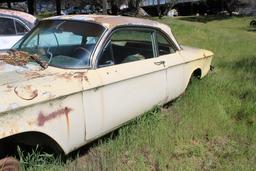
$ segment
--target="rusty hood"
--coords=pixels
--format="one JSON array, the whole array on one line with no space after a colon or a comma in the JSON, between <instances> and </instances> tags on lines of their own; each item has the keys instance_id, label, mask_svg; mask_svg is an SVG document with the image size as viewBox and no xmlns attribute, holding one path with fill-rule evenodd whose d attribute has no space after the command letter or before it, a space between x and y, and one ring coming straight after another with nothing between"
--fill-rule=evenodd
<instances>
[{"instance_id":1,"label":"rusty hood","mask_svg":"<svg viewBox=\"0 0 256 171\"><path fill-rule=\"evenodd\" d=\"M8 111L21 109L29 106L44 102L63 97L68 96L66 95L82 92L83 88L82 81L83 80L87 79L87 73L86 69L81 72L53 67L49 66L47 69L43 69L36 63L32 63L32 62L22 66L17 66L13 65L0 61L0 92L1 96L0 101L0 113L8 113Z\"/></svg>"},{"instance_id":2,"label":"rusty hood","mask_svg":"<svg viewBox=\"0 0 256 171\"><path fill-rule=\"evenodd\" d=\"M36 64L31 63L24 66L17 66L5 63L5 62L0 60L0 86L7 84L9 84L17 82L22 82L28 79L28 78L25 77L26 74L30 72L36 71L40 71L41 69L41 67Z\"/></svg>"},{"instance_id":3,"label":"rusty hood","mask_svg":"<svg viewBox=\"0 0 256 171\"><path fill-rule=\"evenodd\" d=\"M23 81L27 79L24 77L24 73L27 73L35 71L39 71L43 69L47 68L48 65L47 62L41 60L39 56L35 54L32 55L26 52L20 51L13 49L12 49L7 52L3 53L0 53L0 81L1 79L0 85L2 85L19 81ZM30 62L30 61L32 60L38 64Z\"/></svg>"}]
</instances>

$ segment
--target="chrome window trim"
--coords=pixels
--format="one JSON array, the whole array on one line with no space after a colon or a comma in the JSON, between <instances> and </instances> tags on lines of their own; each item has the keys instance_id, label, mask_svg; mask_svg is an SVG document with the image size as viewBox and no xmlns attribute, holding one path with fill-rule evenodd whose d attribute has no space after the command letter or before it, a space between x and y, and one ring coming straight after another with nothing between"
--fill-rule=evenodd
<instances>
[{"instance_id":1,"label":"chrome window trim","mask_svg":"<svg viewBox=\"0 0 256 171\"><path fill-rule=\"evenodd\" d=\"M152 45L154 58L158 57L156 52L157 52L155 48L156 48L155 39L155 29L154 27L150 27L141 25L123 25L115 27L114 28L110 30L105 39L100 47L100 49L98 53L95 58L94 63L93 69L95 69L102 68L98 66L98 62L103 50L105 46L109 41L110 38L116 31L121 30L125 30L129 29L134 30L139 30L151 32ZM152 59L151 57L150 59Z\"/></svg>"}]
</instances>

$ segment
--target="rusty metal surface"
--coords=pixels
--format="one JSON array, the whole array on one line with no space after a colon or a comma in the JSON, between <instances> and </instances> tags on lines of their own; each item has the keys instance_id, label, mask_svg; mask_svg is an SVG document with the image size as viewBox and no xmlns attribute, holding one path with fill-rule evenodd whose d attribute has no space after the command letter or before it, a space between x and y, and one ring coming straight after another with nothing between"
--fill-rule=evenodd
<instances>
[{"instance_id":1,"label":"rusty metal surface","mask_svg":"<svg viewBox=\"0 0 256 171\"><path fill-rule=\"evenodd\" d=\"M30 54L26 52L22 51L14 50L16 49L12 49L4 53L0 53L0 59L1 63L4 62L11 65L18 66L24 66L30 62L32 60L33 60L40 64L39 65L45 69L48 65L46 61L42 61L40 57L36 54Z\"/></svg>"},{"instance_id":2,"label":"rusty metal surface","mask_svg":"<svg viewBox=\"0 0 256 171\"><path fill-rule=\"evenodd\" d=\"M18 66L22 66L26 65L29 61L30 59L30 55L28 53L24 52L14 52L10 51L7 53L0 54L0 60L1 60L6 63L12 65Z\"/></svg>"}]
</instances>

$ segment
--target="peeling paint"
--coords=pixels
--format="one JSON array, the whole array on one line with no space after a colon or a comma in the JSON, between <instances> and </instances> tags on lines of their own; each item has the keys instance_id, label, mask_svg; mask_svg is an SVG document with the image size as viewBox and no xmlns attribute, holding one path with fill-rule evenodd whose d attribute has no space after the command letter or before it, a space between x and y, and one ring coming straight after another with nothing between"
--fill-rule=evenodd
<instances>
[{"instance_id":1,"label":"peeling paint","mask_svg":"<svg viewBox=\"0 0 256 171\"><path fill-rule=\"evenodd\" d=\"M30 56L27 52L17 51L8 51L8 53L6 53L0 54L0 60L2 60L6 63L12 65L18 66L22 66L26 65L29 61L30 60Z\"/></svg>"},{"instance_id":2,"label":"peeling paint","mask_svg":"<svg viewBox=\"0 0 256 171\"><path fill-rule=\"evenodd\" d=\"M85 80L85 81L89 81L87 76L86 73L87 72L68 72L70 73L65 73L58 75L58 77L63 78L67 80L71 80L72 78L79 79L82 81Z\"/></svg>"},{"instance_id":3,"label":"peeling paint","mask_svg":"<svg viewBox=\"0 0 256 171\"><path fill-rule=\"evenodd\" d=\"M45 76L43 75L38 72L27 72L26 71L25 76L27 79L32 79L41 77Z\"/></svg>"},{"instance_id":4,"label":"peeling paint","mask_svg":"<svg viewBox=\"0 0 256 171\"><path fill-rule=\"evenodd\" d=\"M49 115L46 115L42 112L40 112L38 118L37 117L38 125L39 126L44 126L44 125L46 122L56 118L56 117L61 116L65 114L67 121L67 125L69 128L69 115L68 117L69 113L73 110L70 108L67 107L60 109L48 114Z\"/></svg>"},{"instance_id":5,"label":"peeling paint","mask_svg":"<svg viewBox=\"0 0 256 171\"><path fill-rule=\"evenodd\" d=\"M11 65L18 66L24 66L29 63L31 59L35 61L41 66L44 68L47 68L48 65L47 62L41 60L39 56L36 54L29 54L28 52L20 51L13 49L12 49L5 53L0 54L0 60L1 60L6 63Z\"/></svg>"},{"instance_id":6,"label":"peeling paint","mask_svg":"<svg viewBox=\"0 0 256 171\"><path fill-rule=\"evenodd\" d=\"M89 81L87 76L86 73L87 72L75 72L74 74L74 78L82 79L81 80L81 81L86 80L84 81Z\"/></svg>"},{"instance_id":7,"label":"peeling paint","mask_svg":"<svg viewBox=\"0 0 256 171\"><path fill-rule=\"evenodd\" d=\"M42 96L48 98L46 99L50 99L56 97L56 95L55 95L50 92L44 92L43 91Z\"/></svg>"},{"instance_id":8,"label":"peeling paint","mask_svg":"<svg viewBox=\"0 0 256 171\"><path fill-rule=\"evenodd\" d=\"M14 88L14 91L17 96L24 100L31 100L38 96L38 90L34 88L30 85L26 85L24 86L19 86Z\"/></svg>"}]
</instances>

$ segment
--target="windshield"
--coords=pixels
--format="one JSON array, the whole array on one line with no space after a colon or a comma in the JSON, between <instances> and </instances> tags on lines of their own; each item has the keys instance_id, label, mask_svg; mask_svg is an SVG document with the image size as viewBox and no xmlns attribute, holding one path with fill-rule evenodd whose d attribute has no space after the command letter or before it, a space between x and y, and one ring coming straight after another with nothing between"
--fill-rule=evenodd
<instances>
[{"instance_id":1,"label":"windshield","mask_svg":"<svg viewBox=\"0 0 256 171\"><path fill-rule=\"evenodd\" d=\"M23 39L16 44L13 48L20 51L24 51L30 54L35 54L39 56L42 60L48 62L48 65L50 65L62 68L88 68L90 65L90 57L100 37L106 28L98 24L87 22L72 21L60 20L46 20L41 22L40 22L38 26Z\"/></svg>"}]
</instances>

